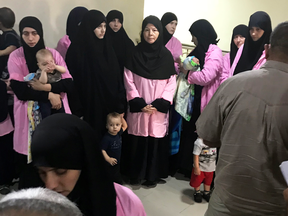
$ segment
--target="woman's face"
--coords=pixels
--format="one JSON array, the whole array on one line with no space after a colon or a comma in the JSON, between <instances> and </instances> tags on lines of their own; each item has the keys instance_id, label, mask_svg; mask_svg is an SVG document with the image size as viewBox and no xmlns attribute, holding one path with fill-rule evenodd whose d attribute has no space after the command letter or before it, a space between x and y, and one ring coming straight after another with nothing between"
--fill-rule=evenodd
<instances>
[{"instance_id":1,"label":"woman's face","mask_svg":"<svg viewBox=\"0 0 288 216\"><path fill-rule=\"evenodd\" d=\"M22 32L22 37L25 43L30 47L34 47L38 42L40 40L40 36L39 35L35 29L29 27L25 27Z\"/></svg>"},{"instance_id":2,"label":"woman's face","mask_svg":"<svg viewBox=\"0 0 288 216\"><path fill-rule=\"evenodd\" d=\"M173 35L175 33L178 22L175 20L172 21L165 26L167 30L169 33L169 34Z\"/></svg>"},{"instance_id":3,"label":"woman's face","mask_svg":"<svg viewBox=\"0 0 288 216\"><path fill-rule=\"evenodd\" d=\"M97 38L102 39L104 38L106 30L106 22L102 22L94 31L95 34Z\"/></svg>"},{"instance_id":4,"label":"woman's face","mask_svg":"<svg viewBox=\"0 0 288 216\"><path fill-rule=\"evenodd\" d=\"M250 35L253 41L257 41L263 36L264 32L265 31L258 27L251 27L250 30Z\"/></svg>"},{"instance_id":5,"label":"woman's face","mask_svg":"<svg viewBox=\"0 0 288 216\"><path fill-rule=\"evenodd\" d=\"M237 47L238 49L242 46L240 45L243 45L245 41L245 37L244 37L241 35L235 35L233 39L234 43Z\"/></svg>"},{"instance_id":6,"label":"woman's face","mask_svg":"<svg viewBox=\"0 0 288 216\"><path fill-rule=\"evenodd\" d=\"M118 32L122 26L122 25L118 18L116 18L112 20L109 24L110 28L115 32Z\"/></svg>"},{"instance_id":7,"label":"woman's face","mask_svg":"<svg viewBox=\"0 0 288 216\"><path fill-rule=\"evenodd\" d=\"M198 41L196 37L197 36L192 35L192 39L191 42L193 42L196 47L198 45Z\"/></svg>"},{"instance_id":8,"label":"woman's face","mask_svg":"<svg viewBox=\"0 0 288 216\"><path fill-rule=\"evenodd\" d=\"M81 172L80 170L60 169L49 167L38 167L38 172L40 176L40 177L45 184L45 187L49 189L57 192L65 196L67 196L71 193L75 186L79 178Z\"/></svg>"},{"instance_id":9,"label":"woman's face","mask_svg":"<svg viewBox=\"0 0 288 216\"><path fill-rule=\"evenodd\" d=\"M143 34L144 39L147 43L152 44L157 40L159 36L159 32L157 28L152 24L149 23L145 28Z\"/></svg>"}]
</instances>

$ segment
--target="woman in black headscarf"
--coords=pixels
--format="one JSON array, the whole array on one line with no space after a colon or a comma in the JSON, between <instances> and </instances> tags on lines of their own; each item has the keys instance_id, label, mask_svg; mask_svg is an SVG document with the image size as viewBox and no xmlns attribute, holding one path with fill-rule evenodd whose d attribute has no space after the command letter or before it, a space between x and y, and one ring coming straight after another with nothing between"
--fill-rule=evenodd
<instances>
[{"instance_id":1,"label":"woman in black headscarf","mask_svg":"<svg viewBox=\"0 0 288 216\"><path fill-rule=\"evenodd\" d=\"M264 45L269 44L270 36L272 31L271 20L268 14L262 11L258 11L250 16L249 24L248 26L249 30L249 35L245 41L245 42L241 56L238 62L235 62L236 67L233 74L237 74L245 71L255 69L259 69L262 64L264 64L265 60Z\"/></svg>"},{"instance_id":2,"label":"woman in black headscarf","mask_svg":"<svg viewBox=\"0 0 288 216\"><path fill-rule=\"evenodd\" d=\"M66 54L69 47L72 41L76 39L79 27L82 20L86 12L87 14L88 10L88 9L84 7L75 7L75 8L71 10L68 16L66 26L66 35L61 38L58 43L57 46L56 50L59 52L64 59L66 58Z\"/></svg>"},{"instance_id":3,"label":"woman in black headscarf","mask_svg":"<svg viewBox=\"0 0 288 216\"><path fill-rule=\"evenodd\" d=\"M106 19L102 12L95 10L91 10L85 14L85 15L81 22L77 39L72 41L71 45L67 51L66 60L68 67L74 79L75 86L79 93L81 103L83 107L83 119L89 123L94 129L100 132L100 134L104 135L106 130L106 118L107 114L115 111L119 113L124 113L125 94L120 75L118 62L109 37L106 33Z\"/></svg>"},{"instance_id":4,"label":"woman in black headscarf","mask_svg":"<svg viewBox=\"0 0 288 216\"><path fill-rule=\"evenodd\" d=\"M38 168L39 175L46 187L68 197L71 201L75 202L84 215L89 216L107 215L108 216L144 216L146 215L142 204L138 197L129 189L115 183L110 180L106 171L105 161L99 147L95 142L99 133L95 132L86 122L81 120L75 116L66 114L55 114L43 120L34 132L31 147L33 161L33 165Z\"/></svg>"},{"instance_id":5,"label":"woman in black headscarf","mask_svg":"<svg viewBox=\"0 0 288 216\"><path fill-rule=\"evenodd\" d=\"M221 83L225 81L228 78L232 76L232 74L230 74L230 70L235 58L238 51L240 47L244 45L245 39L247 38L248 34L248 27L245 25L242 24L237 26L233 29L233 31L230 46L230 52L226 54L223 58L223 69L221 79Z\"/></svg>"},{"instance_id":6,"label":"woman in black headscarf","mask_svg":"<svg viewBox=\"0 0 288 216\"><path fill-rule=\"evenodd\" d=\"M68 70L62 75L62 79L58 82L50 84L43 84L38 80L34 80L29 82L24 82L24 77L31 73L35 73L38 69L36 54L39 50L45 48L43 36L43 31L41 22L35 17L28 16L24 18L20 21L19 28L22 46L10 54L8 62L8 69L10 76L10 85L16 96L14 99L14 119L15 123L14 138L14 149L19 155L21 163L23 166L23 170L21 167L20 182L19 187L22 188L33 186L33 182L29 180L31 174L26 169L30 169L27 165L27 156L29 152L29 136L28 138L29 125L27 107L27 101L39 101L50 102L53 108L59 109L61 106L61 99L62 97L65 112L70 113L67 97L64 93L70 91L72 84L72 79ZM55 64L67 67L62 57L55 49L47 48L52 52Z\"/></svg>"},{"instance_id":7,"label":"woman in black headscarf","mask_svg":"<svg viewBox=\"0 0 288 216\"><path fill-rule=\"evenodd\" d=\"M107 15L106 17L108 26L107 27L107 34L109 34L111 38L114 50L116 54L118 61L120 69L121 77L123 81L123 78L124 66L126 66L127 59L129 58L134 47L134 44L127 34L123 26L123 13L117 10L111 10Z\"/></svg>"},{"instance_id":8,"label":"woman in black headscarf","mask_svg":"<svg viewBox=\"0 0 288 216\"><path fill-rule=\"evenodd\" d=\"M174 61L170 51L165 48L163 44L163 31L161 22L156 16L149 16L144 19L142 23L141 42L136 46L132 56L124 72L124 79L129 107L127 113L128 133L130 137L129 143L130 157L130 171L129 175L131 184L138 184L144 179L147 181L142 184L149 186L156 185L160 179L168 176L168 169L169 143L167 137L167 130L169 125L168 121L169 117L167 113L172 103L174 92L176 88L176 74L174 66Z\"/></svg>"},{"instance_id":9,"label":"woman in black headscarf","mask_svg":"<svg viewBox=\"0 0 288 216\"><path fill-rule=\"evenodd\" d=\"M192 42L197 46L188 56L195 56L199 60L200 66L200 71L192 72L188 72L187 78L189 83L194 85L194 91L193 112L189 122L183 119L183 129L181 138L180 151L179 153L181 158L180 167L184 172L187 177L190 177L193 164L193 158L190 153L193 152L193 144L199 135L195 132L196 128L195 124L200 114L208 103L220 84L220 79L223 63L223 58L221 49L217 45L217 34L211 24L207 20L201 19L192 24L189 30L192 36Z\"/></svg>"}]
</instances>

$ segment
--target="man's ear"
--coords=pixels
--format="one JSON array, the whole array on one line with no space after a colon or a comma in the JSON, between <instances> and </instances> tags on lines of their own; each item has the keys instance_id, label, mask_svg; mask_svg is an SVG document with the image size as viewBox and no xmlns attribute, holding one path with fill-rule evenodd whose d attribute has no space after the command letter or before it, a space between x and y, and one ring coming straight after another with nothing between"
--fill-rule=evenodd
<instances>
[{"instance_id":1,"label":"man's ear","mask_svg":"<svg viewBox=\"0 0 288 216\"><path fill-rule=\"evenodd\" d=\"M265 51L265 58L268 60L270 56L271 48L270 44L266 44L264 45Z\"/></svg>"}]
</instances>

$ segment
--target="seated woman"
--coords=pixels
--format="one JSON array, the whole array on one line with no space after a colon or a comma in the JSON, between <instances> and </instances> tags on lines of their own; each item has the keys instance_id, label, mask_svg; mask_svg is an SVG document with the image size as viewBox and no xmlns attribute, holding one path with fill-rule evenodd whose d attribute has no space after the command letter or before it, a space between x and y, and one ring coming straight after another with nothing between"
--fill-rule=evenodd
<instances>
[{"instance_id":1,"label":"seated woman","mask_svg":"<svg viewBox=\"0 0 288 216\"><path fill-rule=\"evenodd\" d=\"M76 203L84 215L91 216L101 215L134 216L145 216L146 214L142 204L138 197L129 189L112 182L109 178L107 173L104 159L99 146L94 142L99 134L94 131L87 123L72 115L63 114L55 114L44 119L36 129L33 136L31 148L32 153L33 163L39 170L39 174L46 187L68 197L72 201Z\"/></svg>"}]
</instances>

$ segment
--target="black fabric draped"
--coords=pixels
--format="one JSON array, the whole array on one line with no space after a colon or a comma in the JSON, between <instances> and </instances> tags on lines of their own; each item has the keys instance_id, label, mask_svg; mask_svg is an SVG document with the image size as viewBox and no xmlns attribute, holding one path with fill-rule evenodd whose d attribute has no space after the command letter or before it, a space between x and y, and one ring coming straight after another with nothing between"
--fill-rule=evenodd
<instances>
[{"instance_id":1,"label":"black fabric draped","mask_svg":"<svg viewBox=\"0 0 288 216\"><path fill-rule=\"evenodd\" d=\"M260 39L254 42L249 32L249 29L248 31L249 36L246 38L242 54L236 67L234 73L234 75L248 70L252 70L255 64L257 63L263 52L265 44L269 44L270 36L272 31L271 20L269 16L266 12L260 11L258 11L250 16L250 19L248 28L257 27L261 28L264 32L264 33Z\"/></svg>"},{"instance_id":2,"label":"black fabric draped","mask_svg":"<svg viewBox=\"0 0 288 216\"><path fill-rule=\"evenodd\" d=\"M170 39L171 39L173 35L168 32L166 28L166 25L175 20L178 21L177 17L174 13L168 12L166 13L162 16L161 21L163 28L163 44L166 45Z\"/></svg>"},{"instance_id":3,"label":"black fabric draped","mask_svg":"<svg viewBox=\"0 0 288 216\"><path fill-rule=\"evenodd\" d=\"M6 83L4 81L0 80L0 123L4 121L7 117L8 113L8 102L7 87Z\"/></svg>"},{"instance_id":4,"label":"black fabric draped","mask_svg":"<svg viewBox=\"0 0 288 216\"><path fill-rule=\"evenodd\" d=\"M206 20L205 19L201 19L199 20L198 20L192 24L189 30L191 34L192 35L196 37L198 41L198 45L196 47L189 55L190 56L194 56L199 59L200 64L200 68L203 69L205 59L205 55L209 48L210 44L216 44L218 43L217 38L217 34L214 29L212 25Z\"/></svg>"},{"instance_id":5,"label":"black fabric draped","mask_svg":"<svg viewBox=\"0 0 288 216\"><path fill-rule=\"evenodd\" d=\"M111 10L107 15L107 33L111 38L113 47L117 57L120 69L120 71L122 79L123 79L123 74L124 68L126 64L127 59L131 56L134 46L135 48L134 44L127 34L123 26L123 14L119 11L115 10ZM117 18L118 19L122 25L122 27L116 32L113 31L109 25L109 23L115 19Z\"/></svg>"},{"instance_id":6,"label":"black fabric draped","mask_svg":"<svg viewBox=\"0 0 288 216\"><path fill-rule=\"evenodd\" d=\"M83 114L84 120L88 122L95 130L100 130L103 136L105 132L106 118L107 114L114 111L121 113L125 111L123 106L125 98L125 95L120 75L118 61L116 61L116 57L109 35L105 34L104 38L102 39L97 38L94 31L102 22L106 22L105 16L100 11L92 10L87 12L81 22L77 38L76 40L72 42L67 52L66 61L68 68L74 79L74 83L79 93L81 103L83 107Z\"/></svg>"},{"instance_id":7,"label":"black fabric draped","mask_svg":"<svg viewBox=\"0 0 288 216\"><path fill-rule=\"evenodd\" d=\"M76 8L72 9L68 16L67 20L66 29L66 33L69 37L70 41L72 41L76 39L79 27L82 20L86 12L87 14L88 10L88 9L84 7L74 7Z\"/></svg>"},{"instance_id":8,"label":"black fabric draped","mask_svg":"<svg viewBox=\"0 0 288 216\"><path fill-rule=\"evenodd\" d=\"M233 63L238 50L238 48L235 44L234 42L234 38L236 35L240 35L246 39L249 33L248 31L249 31L247 26L242 24L237 26L233 29L232 40L231 38L230 49L230 65L231 67Z\"/></svg>"},{"instance_id":9,"label":"black fabric draped","mask_svg":"<svg viewBox=\"0 0 288 216\"><path fill-rule=\"evenodd\" d=\"M30 73L33 73L37 71L38 69L37 61L36 57L36 53L41 49L45 49L45 46L43 37L43 33L42 24L38 18L29 16L22 19L19 24L19 29L20 35L22 35L22 34L23 30L25 27L29 27L35 29L40 37L40 38L37 44L33 47L31 47L25 43L22 37L22 36L21 37L21 43L23 47L24 51L25 59L26 59L26 63Z\"/></svg>"},{"instance_id":10,"label":"black fabric draped","mask_svg":"<svg viewBox=\"0 0 288 216\"><path fill-rule=\"evenodd\" d=\"M134 73L142 77L149 79L158 79L156 80L168 79L177 72L175 72L174 61L171 53L163 44L163 30L161 21L157 17L153 16L147 16L143 21L142 26L141 37L141 41L135 48L132 56L128 62L127 68ZM143 34L145 28L149 23L154 25L157 29L159 31L159 35L157 39L153 44L149 44L149 43L145 41Z\"/></svg>"},{"instance_id":11,"label":"black fabric draped","mask_svg":"<svg viewBox=\"0 0 288 216\"><path fill-rule=\"evenodd\" d=\"M82 170L80 176L73 190L68 196L71 201L76 202L81 211L87 216L106 215L116 215L116 194L113 183L109 178L105 169L106 165L98 143L100 136L99 132L93 130L86 122L81 120L75 116L67 114L55 114L44 119L37 127L33 135L31 149L33 161L33 165L38 166L50 167L64 169Z\"/></svg>"}]
</instances>

